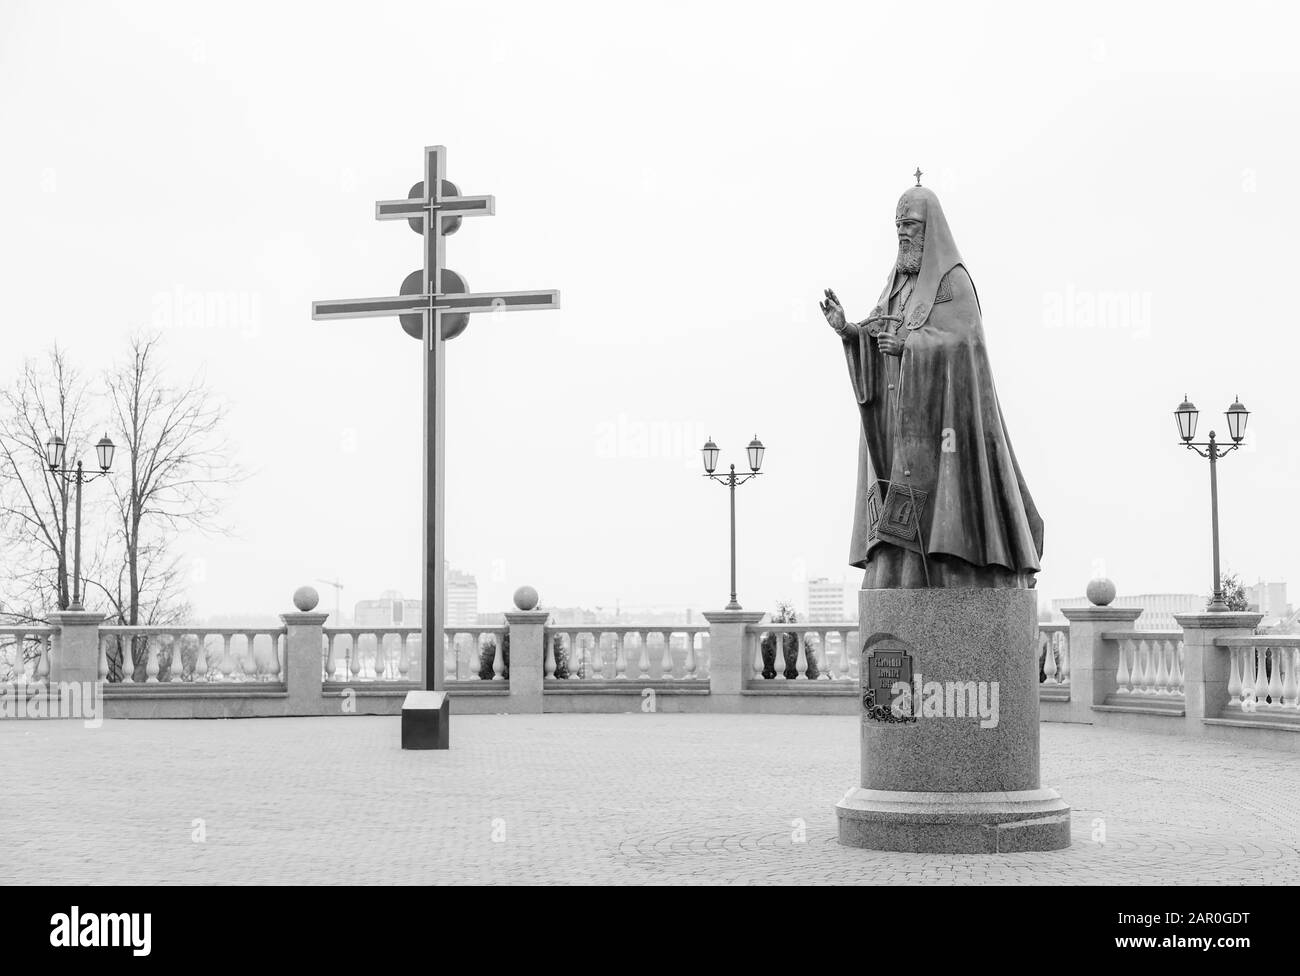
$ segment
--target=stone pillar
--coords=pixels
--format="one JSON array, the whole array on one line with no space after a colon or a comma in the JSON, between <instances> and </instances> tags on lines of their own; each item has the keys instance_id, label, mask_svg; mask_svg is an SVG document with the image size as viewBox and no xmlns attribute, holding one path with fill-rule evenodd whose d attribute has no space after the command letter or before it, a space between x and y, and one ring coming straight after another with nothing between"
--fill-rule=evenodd
<instances>
[{"instance_id":1,"label":"stone pillar","mask_svg":"<svg viewBox=\"0 0 1300 976\"><path fill-rule=\"evenodd\" d=\"M52 688L59 682L72 682L93 684L99 680L99 625L105 618L104 614L92 612L67 610L54 612L47 619L47 623L58 630L52 645L49 679Z\"/></svg>"},{"instance_id":2,"label":"stone pillar","mask_svg":"<svg viewBox=\"0 0 1300 976\"><path fill-rule=\"evenodd\" d=\"M318 594L313 587L303 587L296 591L293 598L297 611L279 615L286 628L285 672L284 678L288 695L286 714L303 715L318 715L328 711L322 697L324 643L323 638L323 626L328 617L327 613L314 611L318 601Z\"/></svg>"},{"instance_id":3,"label":"stone pillar","mask_svg":"<svg viewBox=\"0 0 1300 976\"><path fill-rule=\"evenodd\" d=\"M522 586L515 591L512 599L517 609L504 614L509 627L509 696L511 713L538 714L543 713L545 664L545 626L549 619L549 611L536 609L539 599L537 592L532 586Z\"/></svg>"},{"instance_id":4,"label":"stone pillar","mask_svg":"<svg viewBox=\"0 0 1300 976\"><path fill-rule=\"evenodd\" d=\"M1215 640L1220 637L1252 636L1263 615L1256 612L1198 612L1174 614L1175 620L1183 630L1185 699L1185 732L1191 735L1205 735L1204 719L1219 717L1229 700L1230 654L1228 649L1215 646Z\"/></svg>"},{"instance_id":5,"label":"stone pillar","mask_svg":"<svg viewBox=\"0 0 1300 976\"><path fill-rule=\"evenodd\" d=\"M1102 634L1108 631L1132 629L1134 623L1143 612L1142 608L1095 606L1061 609L1069 624L1070 698L1067 721L1091 724L1094 720L1092 706L1104 704L1108 696L1117 690L1118 642L1102 640Z\"/></svg>"},{"instance_id":6,"label":"stone pillar","mask_svg":"<svg viewBox=\"0 0 1300 976\"><path fill-rule=\"evenodd\" d=\"M753 672L754 647L747 631L748 627L761 623L768 616L764 611L722 610L702 614L710 626L709 662L710 710L716 712L739 712L743 710L741 694Z\"/></svg>"},{"instance_id":7,"label":"stone pillar","mask_svg":"<svg viewBox=\"0 0 1300 976\"><path fill-rule=\"evenodd\" d=\"M940 588L860 590L860 689L861 785L848 791L837 806L840 842L848 846L922 853L985 853L1058 850L1070 846L1070 810L1054 789L1042 787L1039 777L1039 701L1037 659L1037 593L1031 589Z\"/></svg>"}]
</instances>

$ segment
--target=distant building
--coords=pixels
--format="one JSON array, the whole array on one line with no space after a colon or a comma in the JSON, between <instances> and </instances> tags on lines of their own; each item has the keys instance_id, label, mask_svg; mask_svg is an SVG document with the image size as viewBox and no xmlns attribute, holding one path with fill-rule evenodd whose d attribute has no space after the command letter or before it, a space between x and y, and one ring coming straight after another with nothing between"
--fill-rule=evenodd
<instances>
[{"instance_id":1,"label":"distant building","mask_svg":"<svg viewBox=\"0 0 1300 976\"><path fill-rule=\"evenodd\" d=\"M832 581L826 578L808 580L807 591L808 623L826 623L843 621L849 618L845 608L844 584L839 581Z\"/></svg>"},{"instance_id":2,"label":"distant building","mask_svg":"<svg viewBox=\"0 0 1300 976\"><path fill-rule=\"evenodd\" d=\"M1291 616L1291 608L1287 601L1287 585L1285 581L1275 582L1266 582L1261 580L1254 585L1244 587L1247 602L1256 610L1264 615L1266 624L1275 619L1284 619Z\"/></svg>"},{"instance_id":3,"label":"distant building","mask_svg":"<svg viewBox=\"0 0 1300 976\"><path fill-rule=\"evenodd\" d=\"M414 627L422 624L422 600L404 599L398 591L385 591L379 599L358 602L355 607L355 627L373 626L377 627L396 626ZM445 574L446 603L444 613L444 627L475 626L479 622L477 582L474 576L448 567Z\"/></svg>"},{"instance_id":4,"label":"distant building","mask_svg":"<svg viewBox=\"0 0 1300 976\"><path fill-rule=\"evenodd\" d=\"M1116 607L1141 608L1143 612L1133 625L1136 630L1178 630L1179 626L1173 617L1175 613L1203 612L1206 608L1207 598L1201 594L1182 593L1178 594L1154 594L1118 595L1110 605ZM1059 622L1065 620L1060 609L1091 606L1090 601L1084 596L1052 600L1053 619Z\"/></svg>"},{"instance_id":5,"label":"distant building","mask_svg":"<svg viewBox=\"0 0 1300 976\"><path fill-rule=\"evenodd\" d=\"M463 626L476 624L478 620L478 591L475 576L460 571L448 568L445 577L446 607L444 617L446 626Z\"/></svg>"}]
</instances>

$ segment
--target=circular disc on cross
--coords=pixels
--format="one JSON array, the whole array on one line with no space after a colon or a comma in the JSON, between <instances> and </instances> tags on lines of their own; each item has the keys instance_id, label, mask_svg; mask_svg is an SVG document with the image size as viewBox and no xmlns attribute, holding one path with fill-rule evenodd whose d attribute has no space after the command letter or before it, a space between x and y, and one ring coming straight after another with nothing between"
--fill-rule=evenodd
<instances>
[{"instance_id":1,"label":"circular disc on cross","mask_svg":"<svg viewBox=\"0 0 1300 976\"><path fill-rule=\"evenodd\" d=\"M442 314L442 339L447 340L454 338L464 331L468 324L469 317L467 313ZM442 294L464 294L468 292L468 286L464 279L454 271L444 268L442 272ZM413 338L422 339L425 313L399 315L399 320L404 331ZM423 270L417 270L410 273L403 281L399 293L403 295L420 295L423 290Z\"/></svg>"},{"instance_id":2,"label":"circular disc on cross","mask_svg":"<svg viewBox=\"0 0 1300 976\"><path fill-rule=\"evenodd\" d=\"M461 225L463 219L459 216L442 217L442 232L444 236L455 233ZM442 179L442 197L449 197L459 196L459 190L450 180ZM425 195L424 188L424 181L420 181L413 185L408 194L408 199L423 199ZM424 235L423 220L419 218L409 218L408 225L418 234Z\"/></svg>"}]
</instances>

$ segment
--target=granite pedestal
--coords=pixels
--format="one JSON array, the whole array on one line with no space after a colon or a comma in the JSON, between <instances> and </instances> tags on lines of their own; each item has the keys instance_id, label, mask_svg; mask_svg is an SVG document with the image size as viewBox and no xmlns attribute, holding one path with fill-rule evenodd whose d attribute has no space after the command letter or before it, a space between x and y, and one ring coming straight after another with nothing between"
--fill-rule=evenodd
<instances>
[{"instance_id":1,"label":"granite pedestal","mask_svg":"<svg viewBox=\"0 0 1300 976\"><path fill-rule=\"evenodd\" d=\"M444 692L426 691L412 691L407 693L402 705L401 718L401 748L414 750L427 749L449 749L449 698Z\"/></svg>"},{"instance_id":2,"label":"granite pedestal","mask_svg":"<svg viewBox=\"0 0 1300 976\"><path fill-rule=\"evenodd\" d=\"M1069 809L1055 790L1042 787L1039 780L1039 716L1037 648L1037 597L1032 589L860 590L860 640L861 780L837 805L841 844L880 850L934 853L981 853L1058 850L1070 846ZM906 692L899 683L886 701L881 695L862 705L872 682L872 655L876 657L876 686L894 679L893 665L903 664L908 680Z\"/></svg>"}]
</instances>

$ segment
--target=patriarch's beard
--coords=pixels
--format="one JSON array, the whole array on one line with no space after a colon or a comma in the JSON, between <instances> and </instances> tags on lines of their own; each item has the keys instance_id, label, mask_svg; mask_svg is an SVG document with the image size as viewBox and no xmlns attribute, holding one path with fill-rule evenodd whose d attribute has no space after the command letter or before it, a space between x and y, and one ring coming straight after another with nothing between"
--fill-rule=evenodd
<instances>
[{"instance_id":1,"label":"patriarch's beard","mask_svg":"<svg viewBox=\"0 0 1300 976\"><path fill-rule=\"evenodd\" d=\"M919 234L914 238L903 237L899 239L896 269L903 274L919 274L921 267L924 241L923 234Z\"/></svg>"}]
</instances>

